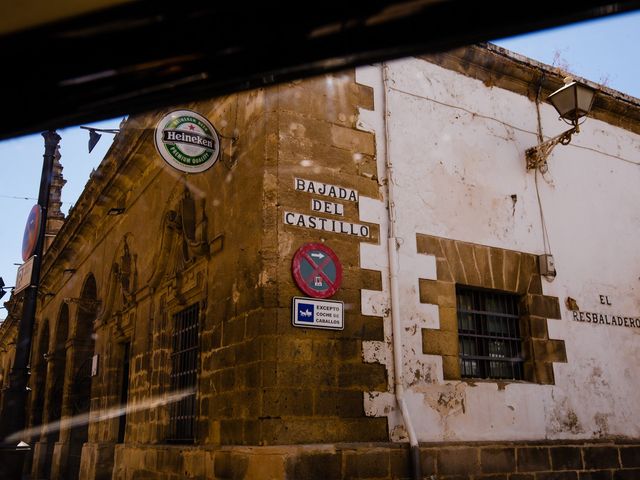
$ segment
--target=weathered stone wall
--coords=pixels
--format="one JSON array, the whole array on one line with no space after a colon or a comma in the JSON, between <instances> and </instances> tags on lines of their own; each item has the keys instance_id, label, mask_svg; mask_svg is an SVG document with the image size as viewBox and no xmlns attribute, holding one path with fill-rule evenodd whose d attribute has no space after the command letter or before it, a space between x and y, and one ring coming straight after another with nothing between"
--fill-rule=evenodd
<instances>
[{"instance_id":1,"label":"weathered stone wall","mask_svg":"<svg viewBox=\"0 0 640 480\"><path fill-rule=\"evenodd\" d=\"M311 443L339 441L378 441L387 439L386 425L378 420L364 417L362 394L371 387L385 385L387 381L384 367L362 363L361 341L382 338L382 326L377 319L360 314L360 290L363 284L379 284L379 279L360 270L359 257L360 239L350 235L326 232L282 224L286 211L310 214L312 194L294 190L294 177L303 178L357 190L361 195L377 196L378 185L375 175L375 151L373 135L356 130L358 106L372 104L371 91L355 83L353 72L337 74L283 85L277 89L277 142L274 146L278 152L277 171L273 171L278 206L275 222L278 262L269 275L277 281L277 289L271 303L277 307L278 324L271 341L277 350L270 370L275 374L264 392L264 412L262 442L266 444ZM345 301L345 327L342 332L296 328L291 325L291 297L302 294L292 281L291 260L296 250L306 242L323 242L335 251L343 266L342 287L331 299ZM339 220L358 222L357 205L344 201L344 215ZM373 225L369 242L378 242L378 232Z\"/></svg>"},{"instance_id":2,"label":"weathered stone wall","mask_svg":"<svg viewBox=\"0 0 640 480\"><path fill-rule=\"evenodd\" d=\"M474 47L429 59L405 59L380 66L357 68L356 79L374 89L374 109L359 112L362 128L376 133L379 177L388 175L384 159L392 163L397 246L399 261L399 295L404 381L408 406L420 441L481 441L618 438L637 439L640 434L637 398L640 386L632 374L639 329L623 317L638 318L640 305L637 294L639 261L633 237L640 227L634 206L638 203L637 129L638 101L604 88L598 95L595 118L588 118L568 146L558 145L549 157L547 173L527 171L523 152L537 143L539 133L546 139L567 129L551 105L535 97L541 81L543 89L556 88L561 81L559 72L549 70L497 50ZM457 380L453 301L455 285L471 285L519 294L524 300L524 335L528 374L519 382ZM367 415L387 417L392 440L408 440L390 383L389 388L370 392L364 399ZM543 280L532 290L513 273L538 255L551 252L554 257L558 276ZM379 315L390 333L389 286L383 282L382 288L363 291L363 311ZM391 377L393 351L389 335L384 342L364 342L364 354L369 361L385 365ZM388 275L383 238L378 249L363 245L362 265ZM361 218L377 217L386 222L385 203L368 202ZM603 111L613 102L621 118L613 119ZM438 238L442 249L426 247L425 238ZM502 255L505 261L494 264L490 260Z\"/></svg>"},{"instance_id":3,"label":"weathered stone wall","mask_svg":"<svg viewBox=\"0 0 640 480\"><path fill-rule=\"evenodd\" d=\"M211 171L190 177L172 170L156 155L152 133L160 113L131 118L75 207L62 232L52 246L45 267L44 286L55 295L47 298L38 316L53 318L53 338L60 305L67 302L71 309L67 351L67 378L63 404L71 406L70 382L80 367L71 351L78 351L79 332L95 330L95 352L98 356L98 372L92 383L89 443L84 446L83 478L110 478L119 427L117 415L103 420L99 418L120 404L124 343L130 343L129 405L135 409L127 414L126 441L143 444L166 442L169 406L160 402L144 408L145 403L156 401L168 392L173 314L194 303L200 303L200 366L196 442L200 444L240 443L221 423L258 416L251 406L260 404L259 382L249 375L262 358L261 344L255 337L267 315L262 311L261 256L263 237L263 179L265 152L264 92L253 92L190 106L209 117L225 137L238 136L238 142L222 137L223 156ZM89 275L96 277L98 299L90 316L81 314L86 308L80 290ZM63 430L56 462L62 462L71 437ZM193 216L194 239L185 238L185 215ZM119 216L106 216L112 206L123 206L126 212ZM53 476L62 471L62 465L53 465ZM73 411L66 407L66 417Z\"/></svg>"},{"instance_id":4,"label":"weathered stone wall","mask_svg":"<svg viewBox=\"0 0 640 480\"><path fill-rule=\"evenodd\" d=\"M7 316L0 326L0 411L2 406L3 396L3 391L9 386L9 376L15 355L15 347L17 335L18 316L15 311L16 307L21 307L21 302L16 302L14 298L12 302L6 302L10 309L12 314Z\"/></svg>"},{"instance_id":5,"label":"weathered stone wall","mask_svg":"<svg viewBox=\"0 0 640 480\"><path fill-rule=\"evenodd\" d=\"M551 286L541 279L534 264L541 245L531 182L525 181L524 162L510 165L516 133L476 129L473 115L462 122L442 104L424 99L423 81L445 97L449 89L472 87L500 104L504 92L415 58L394 64L388 72L373 66L187 105L209 118L222 134L222 159L210 170L193 176L176 172L158 157L153 144L153 128L166 111L130 118L51 245L45 260L42 297L34 342L38 355L53 353L33 377L32 426L37 422L37 396L43 397L42 422L77 413L76 400L87 400L77 379L91 380L89 428L38 434L32 470L39 477L72 478L79 445L83 449L79 478L120 479L409 478L406 444L407 433L395 405L390 323L386 154L396 163L396 198L405 388L421 442L423 474L443 479L633 479L640 468L638 445L631 440L637 422L626 413L627 425L597 402L600 416L585 420L570 392L584 400L608 398L606 365L597 370L571 341L562 302L570 290L562 276ZM527 382L461 382L457 353L455 284L497 289L522 295ZM331 299L345 302L343 331L306 329L292 326L291 299L302 294L291 277L291 257L307 242L321 242L335 250L343 266L343 285ZM173 315L196 303L199 307L199 345L196 430L193 445L168 445ZM343 216L312 212L312 193L295 190L296 177L356 190L359 201L342 201ZM370 233L366 238L287 224L287 211L367 225ZM124 351L130 345L126 431L121 433L118 415L104 416L119 406L123 385ZM591 396L568 376L592 372ZM497 162L517 191L505 186L488 169ZM512 106L530 106L528 98L512 94ZM87 375L92 354L97 354L97 376ZM624 133L612 132L622 141L622 155L630 148ZM499 110L483 113L483 123L504 113ZM630 402L614 398L617 410L623 413ZM569 260L570 270L582 279L586 273ZM113 206L126 209L122 215L106 215ZM492 151L477 156L476 141ZM384 72L390 83L386 93L381 88ZM617 392L635 391L621 385L615 377ZM603 443L584 443L599 436Z\"/></svg>"},{"instance_id":6,"label":"weathered stone wall","mask_svg":"<svg viewBox=\"0 0 640 480\"><path fill-rule=\"evenodd\" d=\"M412 478L408 460L408 450L405 445L385 443L338 443L328 445L252 447L224 447L217 450L164 446L117 447L117 466L112 479L117 480L134 477L138 479L171 480L181 478L222 480L259 479L316 480L357 478L399 480ZM521 443L424 444L420 449L422 473L424 478L443 480L635 480L640 474L640 446L636 443L595 442L587 443L555 442Z\"/></svg>"},{"instance_id":7,"label":"weathered stone wall","mask_svg":"<svg viewBox=\"0 0 640 480\"><path fill-rule=\"evenodd\" d=\"M167 480L190 479L199 480L214 479L214 450L203 446L196 447L161 445L147 445L137 444L129 446L119 445L115 447L115 467L111 479L116 480L134 479L147 480Z\"/></svg>"},{"instance_id":8,"label":"weathered stone wall","mask_svg":"<svg viewBox=\"0 0 640 480\"><path fill-rule=\"evenodd\" d=\"M244 443L228 425L257 416L260 397L259 382L252 374L261 367L262 347L256 334L269 316L262 308L262 287L259 276L262 269L263 218L262 207L266 128L263 91L251 93L191 106L205 115L228 137L238 134L238 140L233 144L223 138L223 158L210 172L188 177L186 182L157 159L151 137L143 145L141 155L162 167L159 174L148 174L154 181L140 186L140 193L130 212L132 223L147 218L146 231L133 229L129 247L136 260L138 290L130 305L114 306L113 332L104 336L130 338L132 343L129 400L135 405L166 394L169 387L171 340L174 314L193 303L200 303L199 373L197 402L196 444ZM143 444L164 442L168 438L169 404L147 409L128 415L126 441ZM183 235L180 217L183 213L185 188L195 201L196 235L202 247L189 250L186 260L182 253ZM109 401L106 395L96 394L103 403ZM150 119L147 128L155 127L155 117ZM176 221L168 220L174 211L178 216ZM117 380L112 394L120 392Z\"/></svg>"},{"instance_id":9,"label":"weathered stone wall","mask_svg":"<svg viewBox=\"0 0 640 480\"><path fill-rule=\"evenodd\" d=\"M163 470L165 475L182 475L180 467L192 453L225 445L262 445L387 440L386 420L364 416L362 392L387 385L384 367L362 363L362 341L383 338L379 320L360 314L360 289L363 284L376 288L380 276L359 269L359 238L283 225L284 210L310 213L310 194L294 192L294 176L334 183L373 197L377 196L373 136L354 129L359 105L371 105L371 91L355 83L352 72L221 98L188 106L207 116L222 133L222 158L209 172L188 176L174 171L156 155L152 134L161 112L131 118L87 186L45 259L43 287L49 292L37 316L48 319L46 332L39 320L35 343L47 334L47 352L64 345L48 371L40 371L33 383L40 383L52 399L44 405L43 423L55 417L51 406L59 404L65 417L73 416L74 379L94 353L97 357L97 375L91 379L91 421L87 428L88 442L82 448L81 478L109 478L114 464L119 478L138 478L148 467L136 466L137 448L153 452L168 439L169 405L156 402L168 393L173 314L196 302L200 308L199 364L195 447L162 447L170 453ZM300 293L291 278L291 256L301 244L313 241L325 242L338 253L344 268L343 286L334 298L346 302L345 331L336 332L301 329L291 326L291 300ZM63 458L79 449L76 431L67 429L39 439L36 456L37 474L58 478L69 473ZM125 345L130 344L130 354L125 444L117 446L120 426L118 416L110 413L120 405ZM344 221L358 221L357 205L345 205ZM65 369L63 391L56 391L51 378ZM83 292L89 279L95 279L96 291L90 298ZM193 231L188 239L184 217L193 218ZM61 328L61 305L65 305L68 327ZM106 215L113 206L126 208L122 215ZM373 224L368 242L377 242L379 233Z\"/></svg>"},{"instance_id":10,"label":"weathered stone wall","mask_svg":"<svg viewBox=\"0 0 640 480\"><path fill-rule=\"evenodd\" d=\"M423 353L442 357L443 374L444 380L457 380L461 378L460 369L457 313L456 308L456 285L464 285L515 293L520 296L520 334L523 341L524 369L524 380L542 384L554 384L553 362L567 362L564 341L549 338L547 323L549 319L560 319L560 306L557 297L542 295L542 282L537 259L535 255L419 234L416 241L418 253L432 255L436 258L437 280L419 279L420 302L438 306L439 329L422 329Z\"/></svg>"}]
</instances>

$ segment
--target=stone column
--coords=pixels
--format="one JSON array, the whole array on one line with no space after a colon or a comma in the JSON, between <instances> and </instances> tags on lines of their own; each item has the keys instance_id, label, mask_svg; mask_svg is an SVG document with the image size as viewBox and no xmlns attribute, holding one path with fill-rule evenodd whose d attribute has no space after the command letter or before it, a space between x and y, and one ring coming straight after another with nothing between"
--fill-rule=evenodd
<instances>
[{"instance_id":1,"label":"stone column","mask_svg":"<svg viewBox=\"0 0 640 480\"><path fill-rule=\"evenodd\" d=\"M49 195L49 207L47 213L45 245L45 252L51 244L64 223L65 216L61 209L62 202L61 199L61 191L66 183L62 173L63 168L60 160L61 156L58 146L54 159L51 184Z\"/></svg>"},{"instance_id":2,"label":"stone column","mask_svg":"<svg viewBox=\"0 0 640 480\"><path fill-rule=\"evenodd\" d=\"M35 443L33 451L31 473L33 479L47 478L50 471L53 444L52 440L57 436L57 432L47 433L47 430L43 428L41 432L39 441ZM52 413L52 405L55 400L53 397L53 383L55 380L55 369L57 364L55 356L49 356L44 360L47 362L46 371L45 396L42 414L42 424L46 426L58 420Z\"/></svg>"},{"instance_id":3,"label":"stone column","mask_svg":"<svg viewBox=\"0 0 640 480\"><path fill-rule=\"evenodd\" d=\"M120 358L118 344L112 343L117 335L108 324L98 324L95 329L98 339L95 348L95 352L100 354L97 381L92 384L92 400L91 416L101 411L119 406L119 389L121 373L119 362ZM83 445L79 478L90 480L111 480L112 474L115 448L118 436L118 417L90 424L88 441Z\"/></svg>"}]
</instances>

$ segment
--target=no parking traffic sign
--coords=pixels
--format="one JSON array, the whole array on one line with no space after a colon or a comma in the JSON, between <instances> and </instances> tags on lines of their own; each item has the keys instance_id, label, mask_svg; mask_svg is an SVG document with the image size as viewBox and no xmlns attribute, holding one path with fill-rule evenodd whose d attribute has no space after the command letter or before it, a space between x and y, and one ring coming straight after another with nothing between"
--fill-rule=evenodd
<instances>
[{"instance_id":1,"label":"no parking traffic sign","mask_svg":"<svg viewBox=\"0 0 640 480\"><path fill-rule=\"evenodd\" d=\"M32 207L25 227L22 246L22 260L25 262L34 254L42 220L42 211L40 205L37 204Z\"/></svg>"},{"instance_id":2,"label":"no parking traffic sign","mask_svg":"<svg viewBox=\"0 0 640 480\"><path fill-rule=\"evenodd\" d=\"M306 294L315 298L328 298L336 293L341 283L342 277L342 267L336 254L330 248L323 244L319 243L308 243L299 248L295 254L292 261L292 273L295 281L299 288Z\"/></svg>"}]
</instances>

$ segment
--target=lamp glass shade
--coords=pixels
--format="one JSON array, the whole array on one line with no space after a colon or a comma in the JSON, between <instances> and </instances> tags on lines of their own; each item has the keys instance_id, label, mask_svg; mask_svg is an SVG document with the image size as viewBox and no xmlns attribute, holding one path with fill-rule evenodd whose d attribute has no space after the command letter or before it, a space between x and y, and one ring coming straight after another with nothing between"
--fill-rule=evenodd
<instances>
[{"instance_id":1,"label":"lamp glass shade","mask_svg":"<svg viewBox=\"0 0 640 480\"><path fill-rule=\"evenodd\" d=\"M560 116L564 119L576 122L580 118L587 115L591 109L595 95L595 90L588 86L575 82L571 82L551 94L548 99L558 112Z\"/></svg>"},{"instance_id":2,"label":"lamp glass shade","mask_svg":"<svg viewBox=\"0 0 640 480\"><path fill-rule=\"evenodd\" d=\"M95 131L96 130L89 129L90 139L89 137L88 148L90 154L95 146L96 146L102 135Z\"/></svg>"}]
</instances>

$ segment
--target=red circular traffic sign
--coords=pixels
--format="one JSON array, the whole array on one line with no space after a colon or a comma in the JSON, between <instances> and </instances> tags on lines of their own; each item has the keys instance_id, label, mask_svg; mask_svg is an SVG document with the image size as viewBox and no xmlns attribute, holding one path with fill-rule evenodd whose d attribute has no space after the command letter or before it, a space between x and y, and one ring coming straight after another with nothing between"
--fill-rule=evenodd
<instances>
[{"instance_id":1,"label":"red circular traffic sign","mask_svg":"<svg viewBox=\"0 0 640 480\"><path fill-rule=\"evenodd\" d=\"M42 216L40 206L36 204L32 208L28 217L23 236L22 251L22 259L26 262L34 253L35 249Z\"/></svg>"},{"instance_id":2,"label":"red circular traffic sign","mask_svg":"<svg viewBox=\"0 0 640 480\"><path fill-rule=\"evenodd\" d=\"M335 252L325 245L320 243L308 243L299 248L294 255L292 262L292 272L294 280L300 289L306 294L315 298L327 298L335 294L340 286L342 279L342 266Z\"/></svg>"}]
</instances>

